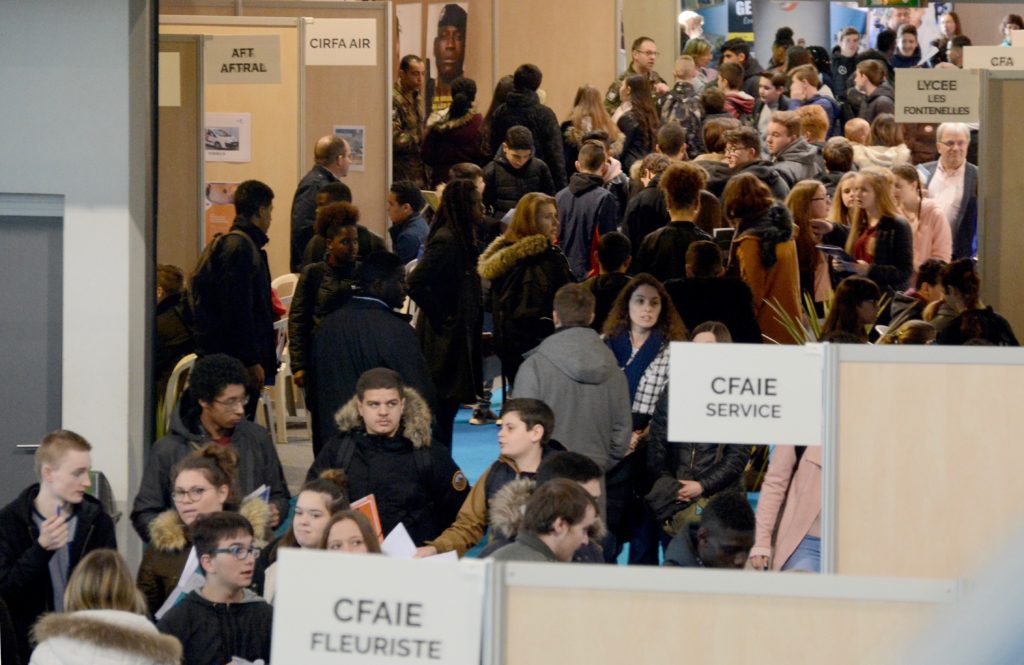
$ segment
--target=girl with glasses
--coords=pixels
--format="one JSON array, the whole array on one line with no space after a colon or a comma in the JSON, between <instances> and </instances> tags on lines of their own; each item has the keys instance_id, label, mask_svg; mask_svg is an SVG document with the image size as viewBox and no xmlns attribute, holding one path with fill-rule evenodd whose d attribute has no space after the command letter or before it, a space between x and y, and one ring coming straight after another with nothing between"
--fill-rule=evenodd
<instances>
[{"instance_id":1,"label":"girl with glasses","mask_svg":"<svg viewBox=\"0 0 1024 665\"><path fill-rule=\"evenodd\" d=\"M146 548L136 581L145 598L151 615L157 615L170 596L180 594L176 588L186 571L185 582L192 576L194 570L184 571L192 548L188 530L199 516L236 508L252 525L259 544L263 543L269 522L269 506L262 498L249 498L239 508L233 493L237 474L238 454L231 448L215 444L208 444L183 459L173 470L171 476L174 509L161 513L149 525L150 545Z\"/></svg>"}]
</instances>

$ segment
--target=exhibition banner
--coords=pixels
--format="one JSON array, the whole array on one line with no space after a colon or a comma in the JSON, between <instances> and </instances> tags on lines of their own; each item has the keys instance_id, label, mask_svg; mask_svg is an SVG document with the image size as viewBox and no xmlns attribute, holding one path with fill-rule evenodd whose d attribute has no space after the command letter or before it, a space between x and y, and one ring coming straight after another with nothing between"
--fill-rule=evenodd
<instances>
[{"instance_id":1,"label":"exhibition banner","mask_svg":"<svg viewBox=\"0 0 1024 665\"><path fill-rule=\"evenodd\" d=\"M937 69L901 68L896 70L895 100L896 122L920 123L963 122L978 122L980 114L980 83L977 71L947 68Z\"/></svg>"},{"instance_id":2,"label":"exhibition banner","mask_svg":"<svg viewBox=\"0 0 1024 665\"><path fill-rule=\"evenodd\" d=\"M272 641L271 662L309 665L345 663L349 665L372 663L379 665L426 663L444 663L448 665L480 665L487 562L474 560L454 562L388 558L382 555L358 554L284 547L279 552Z\"/></svg>"},{"instance_id":3,"label":"exhibition banner","mask_svg":"<svg viewBox=\"0 0 1024 665\"><path fill-rule=\"evenodd\" d=\"M668 436L671 441L728 444L757 444L822 445L823 385L824 358L822 344L801 345L707 344L676 342L670 346L670 364Z\"/></svg>"}]
</instances>

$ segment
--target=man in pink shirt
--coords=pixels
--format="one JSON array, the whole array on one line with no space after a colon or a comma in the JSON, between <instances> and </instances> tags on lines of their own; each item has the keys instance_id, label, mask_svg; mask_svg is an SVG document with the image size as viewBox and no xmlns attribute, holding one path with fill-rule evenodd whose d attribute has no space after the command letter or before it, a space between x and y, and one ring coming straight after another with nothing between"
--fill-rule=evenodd
<instances>
[{"instance_id":1,"label":"man in pink shirt","mask_svg":"<svg viewBox=\"0 0 1024 665\"><path fill-rule=\"evenodd\" d=\"M952 260L975 256L977 248L977 189L978 177L977 168L965 160L970 143L970 130L964 123L941 123L936 132L936 139L940 160L921 164L918 168L925 182L930 197L938 203L945 213L950 224L953 241Z\"/></svg>"}]
</instances>

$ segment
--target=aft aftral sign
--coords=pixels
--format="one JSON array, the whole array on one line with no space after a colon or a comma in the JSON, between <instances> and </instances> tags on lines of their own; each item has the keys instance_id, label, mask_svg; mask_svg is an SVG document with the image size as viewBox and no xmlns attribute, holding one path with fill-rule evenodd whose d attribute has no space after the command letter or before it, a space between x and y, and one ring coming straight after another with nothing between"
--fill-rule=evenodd
<instances>
[{"instance_id":1,"label":"aft aftral sign","mask_svg":"<svg viewBox=\"0 0 1024 665\"><path fill-rule=\"evenodd\" d=\"M376 19L328 19L316 18L307 20L304 29L304 44L305 64L313 66L375 66L377 62L377 53L379 48Z\"/></svg>"},{"instance_id":2,"label":"aft aftral sign","mask_svg":"<svg viewBox=\"0 0 1024 665\"><path fill-rule=\"evenodd\" d=\"M203 53L205 77L205 84L279 84L281 79L280 37L277 35L210 36L205 44Z\"/></svg>"},{"instance_id":3,"label":"aft aftral sign","mask_svg":"<svg viewBox=\"0 0 1024 665\"><path fill-rule=\"evenodd\" d=\"M979 121L980 89L979 77L977 71L944 68L933 69L901 68L896 70L895 103L896 121L912 123L973 122Z\"/></svg>"},{"instance_id":4,"label":"aft aftral sign","mask_svg":"<svg viewBox=\"0 0 1024 665\"><path fill-rule=\"evenodd\" d=\"M382 555L362 555L284 547L279 553L271 658L274 663L300 663L304 665L372 663L376 665L434 663L457 665L478 665L480 661L486 561L440 562L392 559Z\"/></svg>"},{"instance_id":5,"label":"aft aftral sign","mask_svg":"<svg viewBox=\"0 0 1024 665\"><path fill-rule=\"evenodd\" d=\"M822 387L824 362L822 345L815 344L800 346L730 344L701 344L681 342L671 345L670 365L668 437L672 441L729 444L762 444L821 445L823 401Z\"/></svg>"}]
</instances>

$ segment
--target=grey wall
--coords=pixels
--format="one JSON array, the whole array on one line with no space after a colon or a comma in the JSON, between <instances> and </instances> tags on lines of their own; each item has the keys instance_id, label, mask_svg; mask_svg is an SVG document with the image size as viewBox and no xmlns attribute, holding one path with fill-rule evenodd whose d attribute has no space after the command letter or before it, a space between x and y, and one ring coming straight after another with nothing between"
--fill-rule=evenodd
<instances>
[{"instance_id":1,"label":"grey wall","mask_svg":"<svg viewBox=\"0 0 1024 665\"><path fill-rule=\"evenodd\" d=\"M0 2L0 86L4 99L0 106L0 193L41 193L64 195L63 282L62 426L80 432L94 445L93 466L107 474L118 502L125 503L137 482L143 451L145 379L147 229L149 225L148 163L150 86L148 49L151 9L150 1L102 2L7 0Z\"/></svg>"}]
</instances>

